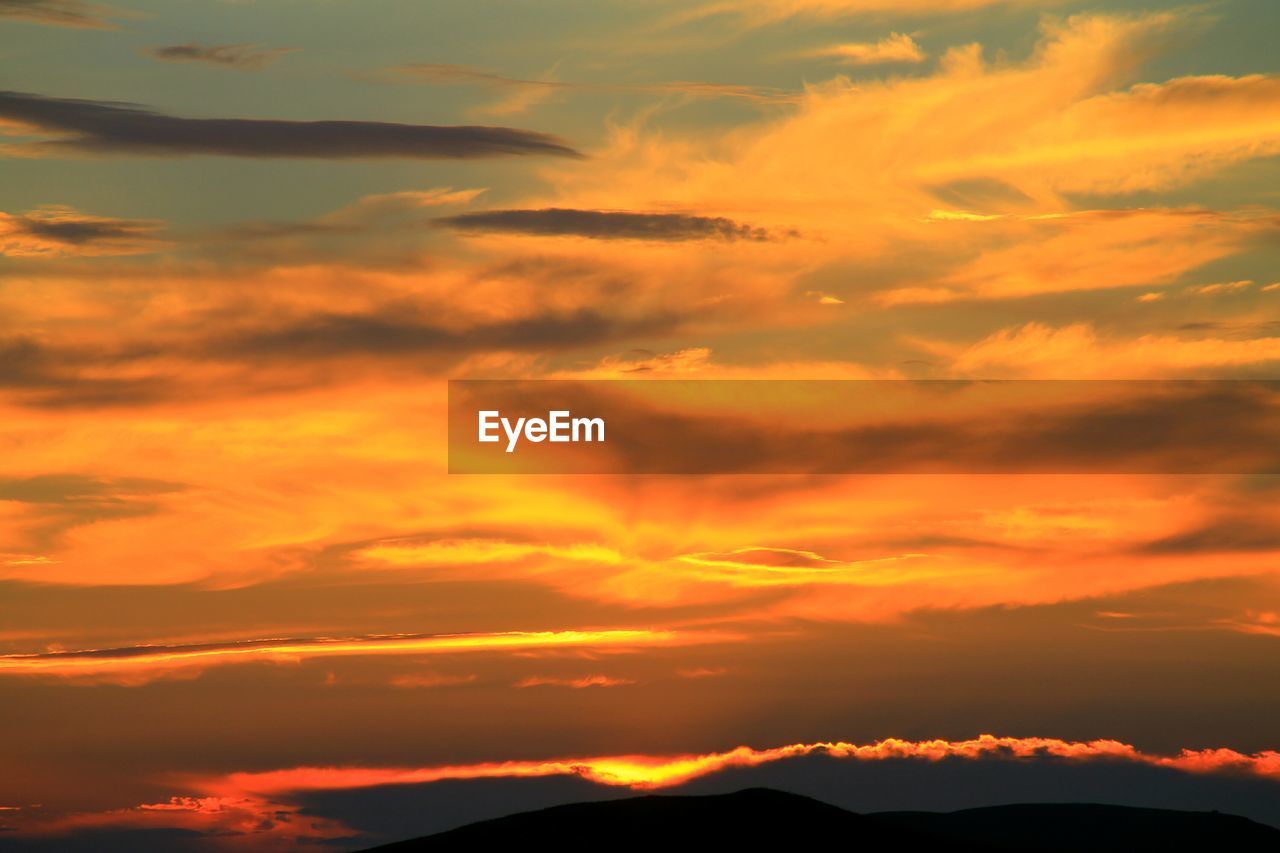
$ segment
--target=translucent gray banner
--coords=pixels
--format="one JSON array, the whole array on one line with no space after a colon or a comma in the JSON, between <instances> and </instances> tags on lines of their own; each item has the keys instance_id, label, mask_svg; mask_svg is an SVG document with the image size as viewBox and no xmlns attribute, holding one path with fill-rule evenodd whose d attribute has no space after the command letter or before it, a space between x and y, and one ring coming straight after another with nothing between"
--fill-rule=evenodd
<instances>
[{"instance_id":1,"label":"translucent gray banner","mask_svg":"<svg viewBox=\"0 0 1280 853\"><path fill-rule=\"evenodd\" d=\"M456 474L684 474L1095 473L1228 474L1280 473L1280 380L1095 381L733 380L457 380L449 382L449 471Z\"/></svg>"}]
</instances>

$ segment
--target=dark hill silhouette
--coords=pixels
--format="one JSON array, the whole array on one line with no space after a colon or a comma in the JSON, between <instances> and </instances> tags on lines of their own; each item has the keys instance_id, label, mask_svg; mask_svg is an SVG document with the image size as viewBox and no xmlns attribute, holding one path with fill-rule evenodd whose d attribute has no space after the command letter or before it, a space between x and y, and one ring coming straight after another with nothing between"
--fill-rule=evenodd
<instances>
[{"instance_id":1,"label":"dark hill silhouette","mask_svg":"<svg viewBox=\"0 0 1280 853\"><path fill-rule=\"evenodd\" d=\"M989 849L1062 853L1069 851L1160 851L1183 850L1280 851L1280 830L1242 817L1216 812L1196 812L1096 804L1016 804L963 810L949 813L923 812L891 812L868 815L881 822L988 845Z\"/></svg>"},{"instance_id":2,"label":"dark hill silhouette","mask_svg":"<svg viewBox=\"0 0 1280 853\"><path fill-rule=\"evenodd\" d=\"M411 851L496 850L525 848L574 850L647 847L655 851L747 849L797 849L797 845L830 843L831 838L855 838L874 849L891 849L906 842L939 843L945 839L867 817L803 796L758 787L724 795L694 796L651 796L558 806L475 823L442 833L374 848L381 853L407 853ZM989 848L970 845L951 849L979 851Z\"/></svg>"},{"instance_id":3,"label":"dark hill silhouette","mask_svg":"<svg viewBox=\"0 0 1280 853\"><path fill-rule=\"evenodd\" d=\"M905 849L1039 853L1066 851L1164 851L1174 849L1198 850L1280 851L1280 830L1232 815L1085 804L1007 805L945 813L895 812L861 815L799 795L757 788L731 794L702 796L652 796L559 806L480 822L437 834L376 847L380 853L398 853L500 849L650 849L660 853L688 850L749 849L798 849L826 847L843 838L853 850Z\"/></svg>"}]
</instances>

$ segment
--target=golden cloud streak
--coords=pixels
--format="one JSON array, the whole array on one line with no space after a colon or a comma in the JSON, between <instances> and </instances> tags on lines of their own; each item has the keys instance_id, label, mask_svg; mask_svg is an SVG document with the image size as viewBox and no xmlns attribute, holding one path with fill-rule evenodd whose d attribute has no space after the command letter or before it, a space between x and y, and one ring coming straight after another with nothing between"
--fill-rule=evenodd
<instances>
[{"instance_id":1,"label":"golden cloud streak","mask_svg":"<svg viewBox=\"0 0 1280 853\"><path fill-rule=\"evenodd\" d=\"M669 645L692 640L669 630L579 630L431 635L378 636L342 639L259 640L217 645L154 647L141 646L125 649L0 656L0 675L23 675L100 678L123 677L130 683L144 683L129 678L148 680L176 669L256 661L293 661L307 658L352 655L410 654L445 654L462 652L577 647Z\"/></svg>"}]
</instances>

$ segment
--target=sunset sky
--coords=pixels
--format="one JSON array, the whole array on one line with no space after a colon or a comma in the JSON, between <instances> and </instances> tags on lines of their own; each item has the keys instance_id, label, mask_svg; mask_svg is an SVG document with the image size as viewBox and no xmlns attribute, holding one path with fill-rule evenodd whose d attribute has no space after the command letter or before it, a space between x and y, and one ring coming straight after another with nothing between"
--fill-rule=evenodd
<instances>
[{"instance_id":1,"label":"sunset sky","mask_svg":"<svg viewBox=\"0 0 1280 853\"><path fill-rule=\"evenodd\" d=\"M755 474L449 474L447 379L1280 380L1280 7L1272 0L613 0L110 0L0 0L0 849L93 849L107 837L164 850L352 849L534 804L729 781L741 772L857 809L982 805L1032 789L1041 797L1216 808L1279 823L1280 758L1280 465L1176 468L1187 473ZM1275 398L1268 409L1179 408L1195 447L1280 424ZM991 800L939 799L961 766L992 774ZM390 802L415 804L422 825L377 823ZM756 418L771 436L806 427L803 415Z\"/></svg>"}]
</instances>

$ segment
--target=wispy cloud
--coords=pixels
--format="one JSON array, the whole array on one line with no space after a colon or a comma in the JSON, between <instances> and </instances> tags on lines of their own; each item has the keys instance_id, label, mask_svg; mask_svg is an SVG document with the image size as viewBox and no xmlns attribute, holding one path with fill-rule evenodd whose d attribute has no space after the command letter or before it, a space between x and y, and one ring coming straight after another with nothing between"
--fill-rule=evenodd
<instances>
[{"instance_id":1,"label":"wispy cloud","mask_svg":"<svg viewBox=\"0 0 1280 853\"><path fill-rule=\"evenodd\" d=\"M940 345L931 348L953 355L952 370L961 375L1010 378L1028 376L1044 378L1127 378L1212 375L1222 369L1280 362L1280 336L1273 334L1238 340L1215 337L1193 339L1171 334L1151 334L1127 337L1101 333L1090 323L1077 323L1055 327L1036 322L998 331L961 349Z\"/></svg>"},{"instance_id":2,"label":"wispy cloud","mask_svg":"<svg viewBox=\"0 0 1280 853\"><path fill-rule=\"evenodd\" d=\"M926 54L910 35L899 33L892 34L876 42L863 42L843 43L806 51L803 55L808 57L828 59L850 65L872 65L896 63L920 63L926 59Z\"/></svg>"},{"instance_id":3,"label":"wispy cloud","mask_svg":"<svg viewBox=\"0 0 1280 853\"><path fill-rule=\"evenodd\" d=\"M231 241L235 242L282 239L313 236L329 239L337 235L367 235L373 232L379 234L410 227L420 227L430 222L421 214L435 208L469 203L482 194L484 189L456 190L447 187L425 190L404 190L366 196L349 205L317 217L299 221L246 221L201 234L199 238L216 242ZM309 248L311 258L318 256L319 247Z\"/></svg>"},{"instance_id":4,"label":"wispy cloud","mask_svg":"<svg viewBox=\"0 0 1280 853\"><path fill-rule=\"evenodd\" d=\"M457 675L440 673L415 673L396 676L389 681L392 686L409 689L426 689L461 685L472 683L478 680L478 676L474 674Z\"/></svg>"},{"instance_id":5,"label":"wispy cloud","mask_svg":"<svg viewBox=\"0 0 1280 853\"><path fill-rule=\"evenodd\" d=\"M993 7L1050 7L1062 4L1066 0L714 0L676 16L675 22L695 21L713 17L730 15L740 18L744 25L755 27L780 23L793 19L834 20L871 16L895 15L904 17L975 12Z\"/></svg>"},{"instance_id":6,"label":"wispy cloud","mask_svg":"<svg viewBox=\"0 0 1280 853\"><path fill-rule=\"evenodd\" d=\"M245 70L261 70L289 53L296 52L299 48L267 48L254 44L232 44L206 45L193 42L184 44L153 47L146 52L155 59L171 62L196 62Z\"/></svg>"},{"instance_id":7,"label":"wispy cloud","mask_svg":"<svg viewBox=\"0 0 1280 853\"><path fill-rule=\"evenodd\" d=\"M612 564L622 563L625 557L613 549L599 545L579 543L561 545L521 542L493 539L468 539L447 538L418 542L407 540L391 540L371 546L359 552L361 557L394 566L462 565L517 561L533 557L544 557L559 560Z\"/></svg>"},{"instance_id":8,"label":"wispy cloud","mask_svg":"<svg viewBox=\"0 0 1280 853\"><path fill-rule=\"evenodd\" d=\"M777 88L696 81L638 83L570 82L548 77L541 79L513 77L466 65L430 63L413 63L388 69L392 74L433 85L468 85L508 91L507 95L496 102L473 109L475 114L504 115L522 112L557 94L582 93L633 93L682 96L700 99L730 99L765 104L785 104L797 101L800 93Z\"/></svg>"}]
</instances>

